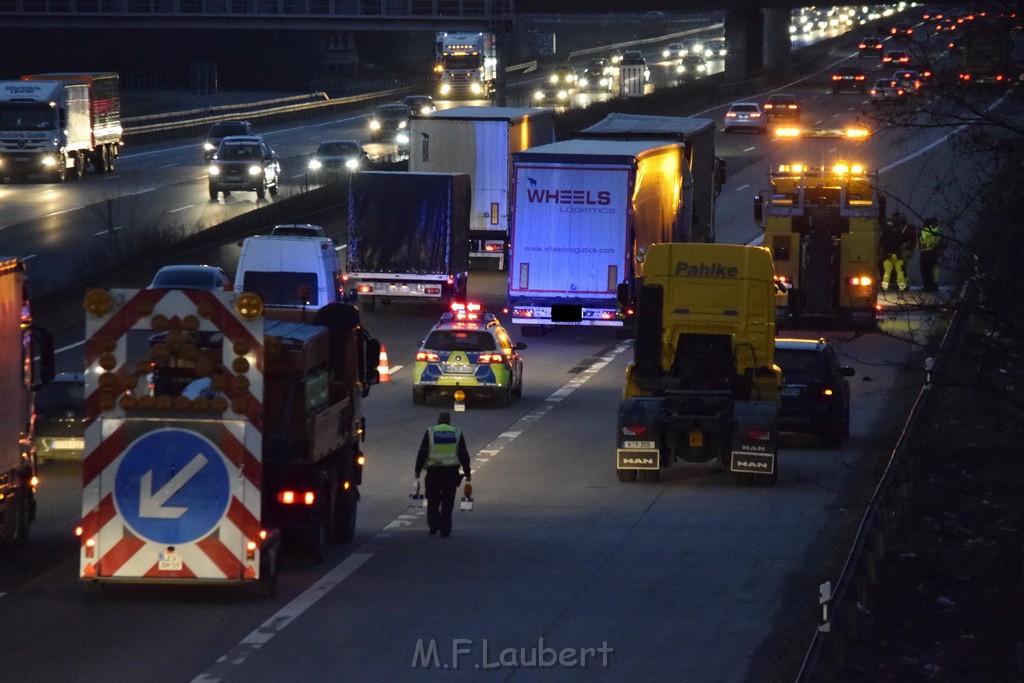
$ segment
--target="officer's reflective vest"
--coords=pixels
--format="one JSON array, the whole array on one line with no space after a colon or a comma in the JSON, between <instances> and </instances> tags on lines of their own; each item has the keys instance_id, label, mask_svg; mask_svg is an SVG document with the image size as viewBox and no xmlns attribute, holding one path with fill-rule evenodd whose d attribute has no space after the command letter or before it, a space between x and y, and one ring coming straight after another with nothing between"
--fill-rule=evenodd
<instances>
[{"instance_id":1,"label":"officer's reflective vest","mask_svg":"<svg viewBox=\"0 0 1024 683\"><path fill-rule=\"evenodd\" d=\"M427 467L438 466L459 466L458 447L461 436L461 430L447 424L438 424L428 429L429 435L429 452L426 464Z\"/></svg>"},{"instance_id":2,"label":"officer's reflective vest","mask_svg":"<svg viewBox=\"0 0 1024 683\"><path fill-rule=\"evenodd\" d=\"M941 237L938 226L934 225L926 224L922 229L919 240L919 246L922 251L927 251L935 249L938 247Z\"/></svg>"}]
</instances>

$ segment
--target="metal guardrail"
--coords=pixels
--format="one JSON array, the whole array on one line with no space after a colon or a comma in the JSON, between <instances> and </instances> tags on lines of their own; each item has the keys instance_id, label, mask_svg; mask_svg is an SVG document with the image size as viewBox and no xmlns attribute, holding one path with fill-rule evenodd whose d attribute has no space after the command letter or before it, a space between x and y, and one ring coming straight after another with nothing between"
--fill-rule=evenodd
<instances>
[{"instance_id":1,"label":"metal guardrail","mask_svg":"<svg viewBox=\"0 0 1024 683\"><path fill-rule=\"evenodd\" d=\"M922 419L922 414L930 402L931 376L941 376L954 358L955 352L968 329L972 305L978 291L977 281L972 279L962 288L958 307L944 335L925 384L919 392L898 440L891 454L884 473L863 516L850 552L828 600L823 601L823 622L815 631L796 679L798 683L814 683L837 680L845 664L849 646L856 633L860 614L858 606L868 588L876 582L876 565L885 555L887 531L899 502L900 492L897 486L900 476L908 466L911 458L910 443Z\"/></svg>"}]
</instances>

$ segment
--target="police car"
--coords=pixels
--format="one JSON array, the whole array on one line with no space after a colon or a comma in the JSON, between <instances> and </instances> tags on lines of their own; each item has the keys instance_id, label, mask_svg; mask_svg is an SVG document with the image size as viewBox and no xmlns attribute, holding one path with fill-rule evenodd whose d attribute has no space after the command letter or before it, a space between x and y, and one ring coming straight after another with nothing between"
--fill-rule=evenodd
<instances>
[{"instance_id":1,"label":"police car","mask_svg":"<svg viewBox=\"0 0 1024 683\"><path fill-rule=\"evenodd\" d=\"M493 398L500 406L507 406L522 395L522 375L523 363L518 351L527 348L524 342L513 343L508 333L493 314L485 313L477 303L454 303L451 311L444 313L420 346L416 355L414 370L413 403L424 404L429 395L452 394L460 388L467 396Z\"/></svg>"}]
</instances>

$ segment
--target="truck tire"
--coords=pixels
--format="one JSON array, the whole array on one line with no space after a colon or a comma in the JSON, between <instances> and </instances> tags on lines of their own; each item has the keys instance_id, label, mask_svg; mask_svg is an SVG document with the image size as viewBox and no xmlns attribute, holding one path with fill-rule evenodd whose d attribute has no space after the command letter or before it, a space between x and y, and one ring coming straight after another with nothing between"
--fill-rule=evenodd
<instances>
[{"instance_id":1,"label":"truck tire","mask_svg":"<svg viewBox=\"0 0 1024 683\"><path fill-rule=\"evenodd\" d=\"M110 173L114 171L116 167L117 152L113 145L104 145L105 155L106 155L105 172Z\"/></svg>"},{"instance_id":2,"label":"truck tire","mask_svg":"<svg viewBox=\"0 0 1024 683\"><path fill-rule=\"evenodd\" d=\"M523 394L523 381L521 373L518 380L518 381L514 390L513 391L513 396L517 399L521 398Z\"/></svg>"},{"instance_id":3,"label":"truck tire","mask_svg":"<svg viewBox=\"0 0 1024 683\"><path fill-rule=\"evenodd\" d=\"M72 173L72 178L75 180L81 180L85 174L84 168L85 160L85 155L81 152L74 152L72 155L74 166Z\"/></svg>"},{"instance_id":4,"label":"truck tire","mask_svg":"<svg viewBox=\"0 0 1024 683\"><path fill-rule=\"evenodd\" d=\"M347 491L341 492L337 499L335 530L331 538L332 542L341 544L350 542L355 536L358 507L358 492L355 488L351 488Z\"/></svg>"},{"instance_id":5,"label":"truck tire","mask_svg":"<svg viewBox=\"0 0 1024 683\"><path fill-rule=\"evenodd\" d=\"M67 173L66 164L66 159L62 156L58 161L58 167L52 172L51 179L53 183L65 183Z\"/></svg>"}]
</instances>

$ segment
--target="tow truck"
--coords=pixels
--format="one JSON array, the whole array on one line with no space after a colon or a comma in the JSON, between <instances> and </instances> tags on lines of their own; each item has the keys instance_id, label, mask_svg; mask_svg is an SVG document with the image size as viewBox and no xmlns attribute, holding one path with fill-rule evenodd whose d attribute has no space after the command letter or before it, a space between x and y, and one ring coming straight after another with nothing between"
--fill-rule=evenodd
<instances>
[{"instance_id":1,"label":"tow truck","mask_svg":"<svg viewBox=\"0 0 1024 683\"><path fill-rule=\"evenodd\" d=\"M771 189L755 196L754 219L764 230L764 243L771 251L780 288L776 296L777 322L781 326L836 324L871 328L875 327L878 308L877 254L879 222L885 220L885 197L878 191L877 172L850 158L827 161L822 149L819 163L794 162L777 165L769 173ZM859 123L845 128L803 130L795 126L776 130L776 138L782 140L828 140L831 146L840 141L855 143L871 138L871 131Z\"/></svg>"}]
</instances>

